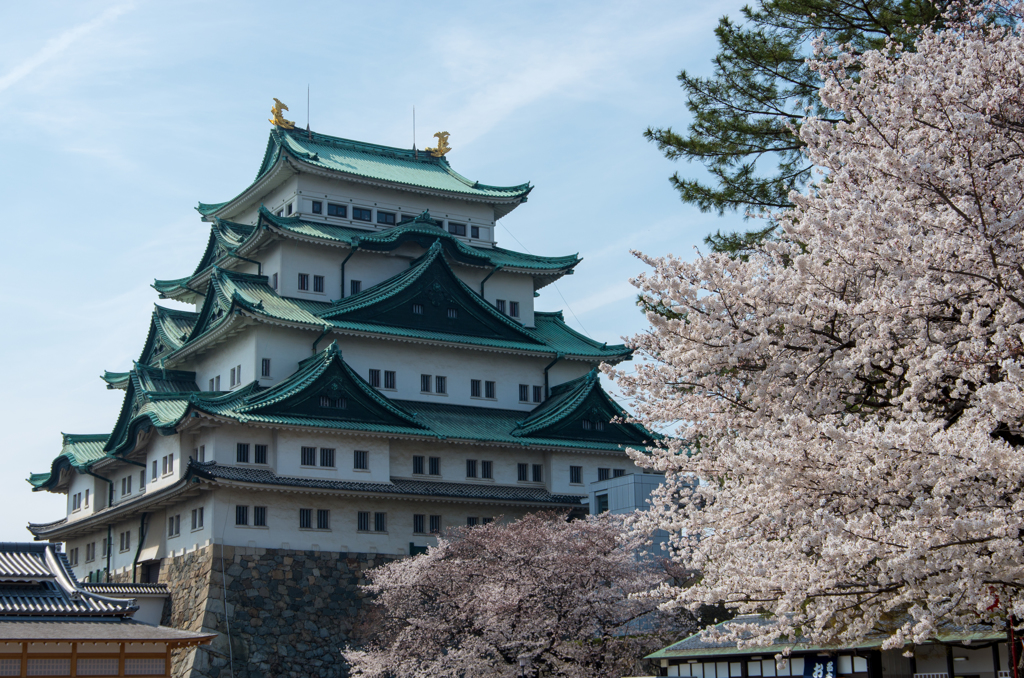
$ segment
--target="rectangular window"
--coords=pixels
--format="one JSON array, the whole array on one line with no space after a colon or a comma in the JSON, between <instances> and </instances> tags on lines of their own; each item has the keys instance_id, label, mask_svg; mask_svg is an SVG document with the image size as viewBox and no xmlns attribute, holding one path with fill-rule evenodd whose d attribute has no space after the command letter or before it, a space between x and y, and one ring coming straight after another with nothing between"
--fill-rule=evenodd
<instances>
[{"instance_id":1,"label":"rectangular window","mask_svg":"<svg viewBox=\"0 0 1024 678\"><path fill-rule=\"evenodd\" d=\"M76 511L80 509L81 493L77 493L72 496L72 511Z\"/></svg>"},{"instance_id":2,"label":"rectangular window","mask_svg":"<svg viewBox=\"0 0 1024 678\"><path fill-rule=\"evenodd\" d=\"M466 224L452 222L448 222L448 227L449 233L459 236L466 236Z\"/></svg>"},{"instance_id":3,"label":"rectangular window","mask_svg":"<svg viewBox=\"0 0 1024 678\"><path fill-rule=\"evenodd\" d=\"M158 467L158 461L154 459L152 463L152 469L151 480L155 481L159 478Z\"/></svg>"},{"instance_id":4,"label":"rectangular window","mask_svg":"<svg viewBox=\"0 0 1024 678\"><path fill-rule=\"evenodd\" d=\"M519 301L509 301L509 315L514 318L518 318L520 316L519 307Z\"/></svg>"},{"instance_id":5,"label":"rectangular window","mask_svg":"<svg viewBox=\"0 0 1024 678\"><path fill-rule=\"evenodd\" d=\"M377 223L385 225L396 225L396 214L394 213L377 210Z\"/></svg>"},{"instance_id":6,"label":"rectangular window","mask_svg":"<svg viewBox=\"0 0 1024 678\"><path fill-rule=\"evenodd\" d=\"M309 274L305 273L298 273L298 289L301 291L309 291Z\"/></svg>"},{"instance_id":7,"label":"rectangular window","mask_svg":"<svg viewBox=\"0 0 1024 678\"><path fill-rule=\"evenodd\" d=\"M360 450L354 450L353 455L353 468L356 470L369 470L368 459L368 451Z\"/></svg>"},{"instance_id":8,"label":"rectangular window","mask_svg":"<svg viewBox=\"0 0 1024 678\"><path fill-rule=\"evenodd\" d=\"M236 463L249 463L250 458L249 453L250 452L248 443L237 443L236 448Z\"/></svg>"},{"instance_id":9,"label":"rectangular window","mask_svg":"<svg viewBox=\"0 0 1024 678\"><path fill-rule=\"evenodd\" d=\"M607 494L596 495L596 513L599 514L609 511L609 503Z\"/></svg>"},{"instance_id":10,"label":"rectangular window","mask_svg":"<svg viewBox=\"0 0 1024 678\"><path fill-rule=\"evenodd\" d=\"M466 474L467 478L477 478L477 461L466 459Z\"/></svg>"},{"instance_id":11,"label":"rectangular window","mask_svg":"<svg viewBox=\"0 0 1024 678\"><path fill-rule=\"evenodd\" d=\"M532 478L533 482L543 482L543 465L539 464L532 464Z\"/></svg>"},{"instance_id":12,"label":"rectangular window","mask_svg":"<svg viewBox=\"0 0 1024 678\"><path fill-rule=\"evenodd\" d=\"M435 392L438 394L447 394L447 380L445 376L436 376L435 381Z\"/></svg>"},{"instance_id":13,"label":"rectangular window","mask_svg":"<svg viewBox=\"0 0 1024 678\"><path fill-rule=\"evenodd\" d=\"M236 505L235 525L246 526L249 524L248 511L248 506Z\"/></svg>"},{"instance_id":14,"label":"rectangular window","mask_svg":"<svg viewBox=\"0 0 1024 678\"><path fill-rule=\"evenodd\" d=\"M140 471L140 480L139 485L140 491L145 491L146 473L145 469ZM88 501L86 501L86 506L88 506ZM87 493L88 495L88 490Z\"/></svg>"},{"instance_id":15,"label":"rectangular window","mask_svg":"<svg viewBox=\"0 0 1024 678\"><path fill-rule=\"evenodd\" d=\"M488 479L493 479L493 461L481 461L481 478Z\"/></svg>"},{"instance_id":16,"label":"rectangular window","mask_svg":"<svg viewBox=\"0 0 1024 678\"><path fill-rule=\"evenodd\" d=\"M570 466L570 484L582 484L582 466Z\"/></svg>"},{"instance_id":17,"label":"rectangular window","mask_svg":"<svg viewBox=\"0 0 1024 678\"><path fill-rule=\"evenodd\" d=\"M316 460L316 447L301 447L301 458L300 462L302 466L315 466Z\"/></svg>"},{"instance_id":18,"label":"rectangular window","mask_svg":"<svg viewBox=\"0 0 1024 678\"><path fill-rule=\"evenodd\" d=\"M174 474L174 455L167 455L168 465L168 474Z\"/></svg>"},{"instance_id":19,"label":"rectangular window","mask_svg":"<svg viewBox=\"0 0 1024 678\"><path fill-rule=\"evenodd\" d=\"M610 469L606 468L598 468L598 481L602 481L610 479Z\"/></svg>"},{"instance_id":20,"label":"rectangular window","mask_svg":"<svg viewBox=\"0 0 1024 678\"><path fill-rule=\"evenodd\" d=\"M254 447L254 455L253 462L256 464L268 464L268 445L256 444Z\"/></svg>"},{"instance_id":21,"label":"rectangular window","mask_svg":"<svg viewBox=\"0 0 1024 678\"><path fill-rule=\"evenodd\" d=\"M396 389L396 373L393 371L384 371L384 388L392 390Z\"/></svg>"},{"instance_id":22,"label":"rectangular window","mask_svg":"<svg viewBox=\"0 0 1024 678\"><path fill-rule=\"evenodd\" d=\"M447 317L450 319L458 319L458 308L447 308Z\"/></svg>"},{"instance_id":23,"label":"rectangular window","mask_svg":"<svg viewBox=\"0 0 1024 678\"><path fill-rule=\"evenodd\" d=\"M361 532L366 532L370 531L370 512L360 511L357 516L357 530Z\"/></svg>"},{"instance_id":24,"label":"rectangular window","mask_svg":"<svg viewBox=\"0 0 1024 678\"><path fill-rule=\"evenodd\" d=\"M120 533L120 551L122 552L130 550L131 546L131 531L128 531Z\"/></svg>"},{"instance_id":25,"label":"rectangular window","mask_svg":"<svg viewBox=\"0 0 1024 678\"><path fill-rule=\"evenodd\" d=\"M86 488L84 496L84 507L88 509L90 502L90 490ZM145 472L143 469L142 476L142 484L144 484L145 478Z\"/></svg>"},{"instance_id":26,"label":"rectangular window","mask_svg":"<svg viewBox=\"0 0 1024 678\"><path fill-rule=\"evenodd\" d=\"M415 475L420 475L424 474L424 456L414 455L412 459L413 463L413 468L412 473Z\"/></svg>"},{"instance_id":27,"label":"rectangular window","mask_svg":"<svg viewBox=\"0 0 1024 678\"><path fill-rule=\"evenodd\" d=\"M437 476L441 475L440 469L441 457L429 457L429 475Z\"/></svg>"},{"instance_id":28,"label":"rectangular window","mask_svg":"<svg viewBox=\"0 0 1024 678\"><path fill-rule=\"evenodd\" d=\"M313 291L317 293L323 293L325 288L324 280L324 276L320 275L313 275L313 285L314 287Z\"/></svg>"},{"instance_id":29,"label":"rectangular window","mask_svg":"<svg viewBox=\"0 0 1024 678\"><path fill-rule=\"evenodd\" d=\"M317 509L317 529L324 530L330 530L330 514L329 510L321 509Z\"/></svg>"},{"instance_id":30,"label":"rectangular window","mask_svg":"<svg viewBox=\"0 0 1024 678\"><path fill-rule=\"evenodd\" d=\"M336 456L334 448L320 448L320 467L335 468L336 466Z\"/></svg>"},{"instance_id":31,"label":"rectangular window","mask_svg":"<svg viewBox=\"0 0 1024 678\"><path fill-rule=\"evenodd\" d=\"M312 201L312 214L322 214L322 201Z\"/></svg>"},{"instance_id":32,"label":"rectangular window","mask_svg":"<svg viewBox=\"0 0 1024 678\"><path fill-rule=\"evenodd\" d=\"M478 525L479 523L479 518L477 517L467 517L467 526L469 527L473 527Z\"/></svg>"},{"instance_id":33,"label":"rectangular window","mask_svg":"<svg viewBox=\"0 0 1024 678\"><path fill-rule=\"evenodd\" d=\"M379 369L370 369L368 375L368 382L370 386L377 388L381 387L381 373Z\"/></svg>"},{"instance_id":34,"label":"rectangular window","mask_svg":"<svg viewBox=\"0 0 1024 678\"><path fill-rule=\"evenodd\" d=\"M372 211L369 209L361 208L357 207L353 207L352 210L353 213L352 218L354 220L369 222L372 220Z\"/></svg>"},{"instance_id":35,"label":"rectangular window","mask_svg":"<svg viewBox=\"0 0 1024 678\"><path fill-rule=\"evenodd\" d=\"M520 402L529 402L529 393L530 389L529 385L519 384L519 398Z\"/></svg>"},{"instance_id":36,"label":"rectangular window","mask_svg":"<svg viewBox=\"0 0 1024 678\"><path fill-rule=\"evenodd\" d=\"M220 375L217 375L214 379L214 384L216 392L221 390L221 380Z\"/></svg>"},{"instance_id":37,"label":"rectangular window","mask_svg":"<svg viewBox=\"0 0 1024 678\"><path fill-rule=\"evenodd\" d=\"M95 542L86 545L86 562L92 562L95 558Z\"/></svg>"},{"instance_id":38,"label":"rectangular window","mask_svg":"<svg viewBox=\"0 0 1024 678\"><path fill-rule=\"evenodd\" d=\"M414 514L413 519L413 529L414 533L419 534L424 534L426 531L426 516L422 514Z\"/></svg>"},{"instance_id":39,"label":"rectangular window","mask_svg":"<svg viewBox=\"0 0 1024 678\"><path fill-rule=\"evenodd\" d=\"M355 295L361 292L361 280L350 280L350 295Z\"/></svg>"},{"instance_id":40,"label":"rectangular window","mask_svg":"<svg viewBox=\"0 0 1024 678\"><path fill-rule=\"evenodd\" d=\"M429 522L429 530L431 534L439 534L441 531L441 515L431 515Z\"/></svg>"},{"instance_id":41,"label":"rectangular window","mask_svg":"<svg viewBox=\"0 0 1024 678\"><path fill-rule=\"evenodd\" d=\"M496 382L492 381L485 381L484 385L485 387L485 398L490 399L496 399Z\"/></svg>"},{"instance_id":42,"label":"rectangular window","mask_svg":"<svg viewBox=\"0 0 1024 678\"><path fill-rule=\"evenodd\" d=\"M421 374L421 392L426 393L430 393L431 391L432 382L431 375Z\"/></svg>"},{"instance_id":43,"label":"rectangular window","mask_svg":"<svg viewBox=\"0 0 1024 678\"><path fill-rule=\"evenodd\" d=\"M209 386L208 390L210 391L214 391L214 379L210 378L212 379L209 379Z\"/></svg>"},{"instance_id":44,"label":"rectangular window","mask_svg":"<svg viewBox=\"0 0 1024 678\"><path fill-rule=\"evenodd\" d=\"M505 314L506 312L506 301L501 299L495 300L495 307L500 313Z\"/></svg>"},{"instance_id":45,"label":"rectangular window","mask_svg":"<svg viewBox=\"0 0 1024 678\"><path fill-rule=\"evenodd\" d=\"M101 556L105 558L107 556L108 546L108 542L106 538L101 539Z\"/></svg>"},{"instance_id":46,"label":"rectangular window","mask_svg":"<svg viewBox=\"0 0 1024 678\"><path fill-rule=\"evenodd\" d=\"M293 204L289 202L286 206L286 215L291 215L293 210Z\"/></svg>"},{"instance_id":47,"label":"rectangular window","mask_svg":"<svg viewBox=\"0 0 1024 678\"><path fill-rule=\"evenodd\" d=\"M205 445L200 445L198 448L198 452L197 461L205 464Z\"/></svg>"},{"instance_id":48,"label":"rectangular window","mask_svg":"<svg viewBox=\"0 0 1024 678\"><path fill-rule=\"evenodd\" d=\"M235 368L232 367L229 372L229 386L233 388L236 384L236 379Z\"/></svg>"},{"instance_id":49,"label":"rectangular window","mask_svg":"<svg viewBox=\"0 0 1024 678\"><path fill-rule=\"evenodd\" d=\"M267 358L263 358L261 362L261 377L271 377L271 359Z\"/></svg>"},{"instance_id":50,"label":"rectangular window","mask_svg":"<svg viewBox=\"0 0 1024 678\"><path fill-rule=\"evenodd\" d=\"M336 409L347 409L347 399L343 397L338 398L330 396L326 394L322 394L319 399L319 404L321 408Z\"/></svg>"},{"instance_id":51,"label":"rectangular window","mask_svg":"<svg viewBox=\"0 0 1024 678\"><path fill-rule=\"evenodd\" d=\"M122 495L130 495L132 492L132 476L128 475L122 479Z\"/></svg>"},{"instance_id":52,"label":"rectangular window","mask_svg":"<svg viewBox=\"0 0 1024 678\"><path fill-rule=\"evenodd\" d=\"M278 288L278 273L274 272L271 278L271 285L272 289L277 290Z\"/></svg>"},{"instance_id":53,"label":"rectangular window","mask_svg":"<svg viewBox=\"0 0 1024 678\"><path fill-rule=\"evenodd\" d=\"M386 513L382 512L376 512L374 515L374 532L387 532L387 526Z\"/></svg>"},{"instance_id":54,"label":"rectangular window","mask_svg":"<svg viewBox=\"0 0 1024 678\"><path fill-rule=\"evenodd\" d=\"M532 393L533 397L532 399L534 403L540 403L542 400L543 391L541 386L532 386Z\"/></svg>"},{"instance_id":55,"label":"rectangular window","mask_svg":"<svg viewBox=\"0 0 1024 678\"><path fill-rule=\"evenodd\" d=\"M412 304L412 313L416 315L423 315L423 308L422 304Z\"/></svg>"},{"instance_id":56,"label":"rectangular window","mask_svg":"<svg viewBox=\"0 0 1024 678\"><path fill-rule=\"evenodd\" d=\"M336 217L345 218L347 217L347 206L338 204L328 203L328 216L332 216Z\"/></svg>"},{"instance_id":57,"label":"rectangular window","mask_svg":"<svg viewBox=\"0 0 1024 678\"><path fill-rule=\"evenodd\" d=\"M483 517L480 522L484 525L485 525L489 524L493 522L493 518L487 517Z\"/></svg>"},{"instance_id":58,"label":"rectangular window","mask_svg":"<svg viewBox=\"0 0 1024 678\"><path fill-rule=\"evenodd\" d=\"M481 397L481 380L473 379L471 382L471 397Z\"/></svg>"},{"instance_id":59,"label":"rectangular window","mask_svg":"<svg viewBox=\"0 0 1024 678\"><path fill-rule=\"evenodd\" d=\"M471 237L474 238L479 238L480 236L479 226L472 226L470 227L471 231Z\"/></svg>"},{"instance_id":60,"label":"rectangular window","mask_svg":"<svg viewBox=\"0 0 1024 678\"><path fill-rule=\"evenodd\" d=\"M174 537L180 535L180 515L173 516L168 516L168 537Z\"/></svg>"},{"instance_id":61,"label":"rectangular window","mask_svg":"<svg viewBox=\"0 0 1024 678\"><path fill-rule=\"evenodd\" d=\"M615 478L622 477L626 474L624 469L614 469L613 472L613 477Z\"/></svg>"},{"instance_id":62,"label":"rectangular window","mask_svg":"<svg viewBox=\"0 0 1024 678\"><path fill-rule=\"evenodd\" d=\"M253 525L257 527L267 527L267 507L263 506L253 506Z\"/></svg>"},{"instance_id":63,"label":"rectangular window","mask_svg":"<svg viewBox=\"0 0 1024 678\"><path fill-rule=\"evenodd\" d=\"M524 482L529 480L529 465L524 463L519 463L517 468L518 474L518 481Z\"/></svg>"},{"instance_id":64,"label":"rectangular window","mask_svg":"<svg viewBox=\"0 0 1024 678\"><path fill-rule=\"evenodd\" d=\"M299 525L300 529L312 529L312 509L304 508L299 510Z\"/></svg>"},{"instance_id":65,"label":"rectangular window","mask_svg":"<svg viewBox=\"0 0 1024 678\"><path fill-rule=\"evenodd\" d=\"M203 515L204 509L201 507L192 510L191 515L191 528L193 531L203 528Z\"/></svg>"}]
</instances>

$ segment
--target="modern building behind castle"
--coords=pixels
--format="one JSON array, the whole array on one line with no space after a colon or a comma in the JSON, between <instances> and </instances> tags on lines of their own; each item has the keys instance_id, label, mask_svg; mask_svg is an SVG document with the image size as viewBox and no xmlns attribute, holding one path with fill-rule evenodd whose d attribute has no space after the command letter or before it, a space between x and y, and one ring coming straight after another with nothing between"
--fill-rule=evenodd
<instances>
[{"instance_id":1,"label":"modern building behind castle","mask_svg":"<svg viewBox=\"0 0 1024 678\"><path fill-rule=\"evenodd\" d=\"M255 180L230 201L197 207L210 229L209 242L192 274L153 284L160 298L182 302L189 310L156 305L138 360L127 371L104 373L107 388L125 391L118 421L94 434L64 434L63 447L48 471L29 478L34 490L66 494L67 514L56 521L29 524L36 538L63 542L75 575L85 580L168 581L173 591L174 560L221 545L236 553L326 552L400 557L426 548L442 530L543 509L586 511L588 483L636 471L624 449L643 445L650 434L617 418L624 413L601 388L596 367L630 358L626 346L598 342L569 329L561 314L534 310L539 292L577 267L578 256L544 257L503 249L495 243L495 222L525 202L532 186L488 186L459 176L446 161L447 134L433 152L391 148L294 129L277 115Z\"/></svg>"}]
</instances>

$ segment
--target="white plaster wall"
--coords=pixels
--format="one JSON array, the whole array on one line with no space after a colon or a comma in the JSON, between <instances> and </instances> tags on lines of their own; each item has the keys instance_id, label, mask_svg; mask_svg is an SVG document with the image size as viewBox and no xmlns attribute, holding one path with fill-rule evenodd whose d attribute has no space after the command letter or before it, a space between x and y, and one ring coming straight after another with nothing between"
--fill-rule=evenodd
<instances>
[{"instance_id":1,"label":"white plaster wall","mask_svg":"<svg viewBox=\"0 0 1024 678\"><path fill-rule=\"evenodd\" d=\"M82 474L72 469L66 497L66 509L68 522L76 521L89 516L106 505L108 484L90 475ZM72 499L76 493L82 493L82 507L76 511L72 511L73 503ZM85 491L89 491L89 503L85 505ZM98 505L98 501L103 503Z\"/></svg>"},{"instance_id":2,"label":"white plaster wall","mask_svg":"<svg viewBox=\"0 0 1024 678\"><path fill-rule=\"evenodd\" d=\"M297 216L295 210L298 205L296 201L298 186L298 179L296 175L283 174L284 179L278 179L278 183L263 194L255 197L252 202L239 208L233 213L226 215L227 219L240 223L253 225L257 223L258 217L258 211L261 204L275 214L289 203L293 203L293 212L291 216Z\"/></svg>"},{"instance_id":3,"label":"white plaster wall","mask_svg":"<svg viewBox=\"0 0 1024 678\"><path fill-rule=\"evenodd\" d=\"M499 271L490 276L484 284L484 299L493 306L498 299L506 300L506 314L510 309L508 305L508 301L517 301L520 305L520 316L514 319L529 327L535 327L534 314L534 299L535 281L531 275ZM491 269L484 269L462 266L456 266L454 270L467 284L473 290L479 292L481 281L491 273Z\"/></svg>"},{"instance_id":4,"label":"white plaster wall","mask_svg":"<svg viewBox=\"0 0 1024 678\"><path fill-rule=\"evenodd\" d=\"M146 451L146 469L147 492L157 491L175 483L183 476L185 467L183 459L187 462L187 456L182 457L182 436L180 434L171 436L152 435ZM163 459L166 455L174 458L173 471L167 474L163 474ZM157 466L157 475L154 479L152 471L154 461ZM140 469L136 469L137 474ZM120 488L115 488L118 492Z\"/></svg>"},{"instance_id":5,"label":"white plaster wall","mask_svg":"<svg viewBox=\"0 0 1024 678\"><path fill-rule=\"evenodd\" d=\"M586 494L590 484L598 481L598 468L621 469L627 475L643 472L624 452L610 452L590 450L582 450L578 453L562 452L552 452L549 461L551 472L550 491L555 494ZM570 466L582 466L582 484L570 484Z\"/></svg>"},{"instance_id":6,"label":"white plaster wall","mask_svg":"<svg viewBox=\"0 0 1024 678\"><path fill-rule=\"evenodd\" d=\"M388 482L390 477L389 464L389 444L386 438L372 438L324 433L316 434L287 431L281 431L277 437L277 471L279 475L307 477L329 480L342 480L362 482ZM319 464L319 449L324 448L335 448L336 467L311 467L301 466L301 448L304 446L317 448L317 464ZM369 471L354 469L354 450L368 451Z\"/></svg>"},{"instance_id":7,"label":"white plaster wall","mask_svg":"<svg viewBox=\"0 0 1024 678\"><path fill-rule=\"evenodd\" d=\"M250 325L226 340L176 368L196 372L196 383L200 390L208 391L210 378L220 377L220 387L222 391L231 391L230 369L242 365L241 380L234 388L251 383L258 377L259 364L256 357L255 327Z\"/></svg>"}]
</instances>

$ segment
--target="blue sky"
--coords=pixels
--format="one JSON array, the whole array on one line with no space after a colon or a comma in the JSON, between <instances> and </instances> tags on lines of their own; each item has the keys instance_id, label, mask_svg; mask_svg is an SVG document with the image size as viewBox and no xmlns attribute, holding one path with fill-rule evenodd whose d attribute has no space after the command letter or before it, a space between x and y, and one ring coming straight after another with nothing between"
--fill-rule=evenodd
<instances>
[{"instance_id":1,"label":"blue sky","mask_svg":"<svg viewBox=\"0 0 1024 678\"><path fill-rule=\"evenodd\" d=\"M433 131L450 131L450 162L462 175L497 186L531 181L536 187L527 203L499 222L496 239L505 246L551 256L579 252L584 259L574 275L543 291L539 309L564 309L571 326L609 343L645 329L628 278L643 269L629 249L691 257L704 236L713 230L743 228L740 218L704 215L680 202L666 179L677 168L698 177L701 170L669 163L641 135L647 125L686 126L685 99L674 78L681 68L707 74L716 46L712 30L721 14L737 15L740 2L440 2L43 2L0 5L0 24L7 28L0 49L0 180L6 204L2 352L8 386L0 396L4 473L0 478L0 540L26 540L25 524L62 517L64 498L30 491L24 480L31 471L45 471L60 448L60 433L109 432L124 394L104 389L99 373L128 369L141 350L156 294L149 286L155 278L175 278L192 272L209 234L193 209L198 201L217 202L233 196L253 179L265 147L272 96L290 105L290 118L305 126L307 84L311 91L310 122L315 131L404 148L412 145L412 107L416 107L418 146L430 145Z\"/></svg>"}]
</instances>

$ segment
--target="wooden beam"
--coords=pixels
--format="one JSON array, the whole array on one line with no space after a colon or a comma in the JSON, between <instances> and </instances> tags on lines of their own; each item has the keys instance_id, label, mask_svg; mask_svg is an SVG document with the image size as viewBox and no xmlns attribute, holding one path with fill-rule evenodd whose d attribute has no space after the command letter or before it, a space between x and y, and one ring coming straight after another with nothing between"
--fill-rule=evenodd
<instances>
[{"instance_id":1,"label":"wooden beam","mask_svg":"<svg viewBox=\"0 0 1024 678\"><path fill-rule=\"evenodd\" d=\"M125 676L125 660L126 646L124 642L119 643L119 661L118 676Z\"/></svg>"},{"instance_id":2,"label":"wooden beam","mask_svg":"<svg viewBox=\"0 0 1024 678\"><path fill-rule=\"evenodd\" d=\"M22 650L21 671L20 675L23 677L27 677L28 646L28 642L22 642Z\"/></svg>"},{"instance_id":3,"label":"wooden beam","mask_svg":"<svg viewBox=\"0 0 1024 678\"><path fill-rule=\"evenodd\" d=\"M72 648L71 657L70 676L77 677L77 656L78 644L74 642L71 644Z\"/></svg>"}]
</instances>

